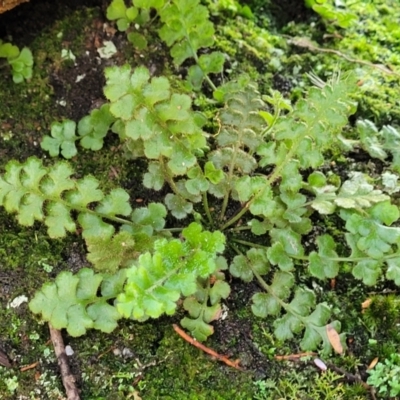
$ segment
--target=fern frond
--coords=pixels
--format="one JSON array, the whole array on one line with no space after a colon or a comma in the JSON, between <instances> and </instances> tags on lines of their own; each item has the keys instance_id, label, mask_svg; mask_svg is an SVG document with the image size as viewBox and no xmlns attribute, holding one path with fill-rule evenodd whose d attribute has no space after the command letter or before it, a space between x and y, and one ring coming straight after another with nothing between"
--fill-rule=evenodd
<instances>
[{"instance_id":1,"label":"fern frond","mask_svg":"<svg viewBox=\"0 0 400 400\"><path fill-rule=\"evenodd\" d=\"M144 320L150 317L157 318L164 313L169 315L174 314L180 295L189 296L197 292L197 278L206 278L217 270L216 255L224 250L225 237L219 232L203 232L201 226L196 223L192 223L182 231L183 241L176 239L169 240L163 239L157 240L154 244L154 254L146 253L141 255L138 260L127 272L127 283L122 294L118 296L117 310L125 317Z\"/></svg>"},{"instance_id":2,"label":"fern frond","mask_svg":"<svg viewBox=\"0 0 400 400\"><path fill-rule=\"evenodd\" d=\"M54 282L44 284L29 303L30 310L36 314L41 314L43 320L50 322L53 327L57 329L65 328L71 336L80 336L86 333L87 329L96 329L109 333L115 329L118 321L121 317L114 306L109 304L109 300L113 299L121 292L125 279L125 270L121 270L114 275L108 276L94 273L91 269L83 268L75 275L65 271L59 274ZM100 296L96 295L100 291Z\"/></svg>"}]
</instances>

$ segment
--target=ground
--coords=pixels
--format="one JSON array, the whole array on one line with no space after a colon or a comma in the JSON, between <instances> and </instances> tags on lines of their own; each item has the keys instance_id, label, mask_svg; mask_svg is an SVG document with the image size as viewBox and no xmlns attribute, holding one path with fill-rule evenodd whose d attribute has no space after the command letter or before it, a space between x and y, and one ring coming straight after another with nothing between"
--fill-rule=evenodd
<instances>
[{"instance_id":1,"label":"ground","mask_svg":"<svg viewBox=\"0 0 400 400\"><path fill-rule=\"evenodd\" d=\"M273 355L298 353L295 342L279 343L271 335L271 319L263 321L255 318L249 308L251 295L257 290L257 284L246 285L232 279L232 294L227 302L228 317L213 324L216 332L207 342L207 346L232 359L240 359L243 370L239 371L222 364L184 341L173 331L172 324L179 323L180 315L142 323L127 321L120 323L118 328L109 335L94 331L76 339L64 334L64 340L75 351L69 360L83 399L228 399L274 399L280 397L268 397L272 386L277 385L286 398L296 391L303 393L310 384L316 387L330 386L330 397L320 392L320 398L369 398L364 387L351 387L344 379L320 375L311 362L284 362L275 360ZM105 17L108 0L95 0L54 2L42 0L32 1L0 16L0 39L31 48L35 61L32 80L22 84L14 84L6 67L0 72L0 169L11 159L23 160L34 155L51 162L40 146L43 135L48 134L52 123L66 118L77 121L104 102L102 89L105 83L103 71L106 66L128 62L134 66L144 64L156 75L178 72L168 60L168 49L156 39L150 41L150 52L136 51ZM11 361L12 368L0 367L0 399L63 399L64 395L57 364L49 339L48 327L33 316L25 303L16 308L9 307L10 301L24 294L29 300L40 286L64 270L77 271L88 264L84 242L78 234L72 234L62 240L49 240L43 226L36 224L31 229L20 227L12 216L0 209L0 347ZM216 26L216 46L230 56L227 67L234 75L244 71L257 81L261 90L272 87L295 100L299 97L305 80L303 72L310 65L320 69L325 64L327 76L336 66L330 54L316 54L308 49L292 48L286 44L285 35L300 35L311 26L316 37L323 35L324 28L317 16L300 1L287 1L282 5L254 1L247 2L254 13L260 16L259 24L232 14L232 24L221 24L228 14L214 5L212 19ZM163 194L153 192L137 185L144 166L121 157L118 140L111 136L106 139L105 151L98 153L83 150L71 160L78 178L89 173L95 175L105 189L121 186L130 193L133 202L156 200ZM320 288L322 297L336 304L335 313L349 316L343 323L343 328L350 333L348 341L349 353L337 363L366 379L368 331L354 323L354 304L360 304L369 291L347 274L336 283L336 292L328 281ZM332 170L339 175L346 175L349 163L375 174L382 170L382 163L373 160L361 150L344 159L338 154ZM384 124L397 114L397 104L391 114L386 111L382 93L373 92L376 108L371 111L367 98L363 100L357 115L374 116ZM112 59L100 59L97 51L105 40L112 40L119 51ZM61 49L71 50L76 60L61 60ZM205 107L200 97L197 102L198 108ZM22 371L21 367L29 365L33 368Z\"/></svg>"}]
</instances>

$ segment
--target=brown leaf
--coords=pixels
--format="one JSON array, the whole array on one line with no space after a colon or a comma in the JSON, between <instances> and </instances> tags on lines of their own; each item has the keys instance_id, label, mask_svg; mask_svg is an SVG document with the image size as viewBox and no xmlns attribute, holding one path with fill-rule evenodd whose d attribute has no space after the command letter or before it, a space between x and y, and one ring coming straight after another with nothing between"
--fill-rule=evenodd
<instances>
[{"instance_id":1,"label":"brown leaf","mask_svg":"<svg viewBox=\"0 0 400 400\"><path fill-rule=\"evenodd\" d=\"M363 312L371 305L372 299L369 298L367 299L363 302L362 303L361 305L362 311Z\"/></svg>"},{"instance_id":2,"label":"brown leaf","mask_svg":"<svg viewBox=\"0 0 400 400\"><path fill-rule=\"evenodd\" d=\"M338 333L331 324L327 324L326 327L327 335L330 343L336 353L341 354L343 353L343 347L341 343L340 337Z\"/></svg>"},{"instance_id":3,"label":"brown leaf","mask_svg":"<svg viewBox=\"0 0 400 400\"><path fill-rule=\"evenodd\" d=\"M379 357L375 357L371 362L368 367L367 370L369 370L373 369L378 362L379 361Z\"/></svg>"}]
</instances>

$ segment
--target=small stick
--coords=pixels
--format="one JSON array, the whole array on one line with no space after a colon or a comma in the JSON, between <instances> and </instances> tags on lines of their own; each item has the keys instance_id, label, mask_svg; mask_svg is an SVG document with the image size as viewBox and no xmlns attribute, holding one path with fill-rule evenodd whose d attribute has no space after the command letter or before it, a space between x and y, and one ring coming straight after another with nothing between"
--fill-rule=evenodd
<instances>
[{"instance_id":1,"label":"small stick","mask_svg":"<svg viewBox=\"0 0 400 400\"><path fill-rule=\"evenodd\" d=\"M36 362L31 364L20 368L20 372L24 372L31 369L35 368L35 367L40 363Z\"/></svg>"},{"instance_id":2,"label":"small stick","mask_svg":"<svg viewBox=\"0 0 400 400\"><path fill-rule=\"evenodd\" d=\"M232 361L228 358L215 352L215 351L205 346L190 336L175 324L173 324L173 327L176 332L185 340L192 345L198 348L208 354L227 364L227 365L239 370L243 370L239 366L239 364L240 360Z\"/></svg>"},{"instance_id":3,"label":"small stick","mask_svg":"<svg viewBox=\"0 0 400 400\"><path fill-rule=\"evenodd\" d=\"M328 48L323 48L319 47L307 38L301 37L289 37L289 43L299 47L305 48L311 51L321 52L326 53L330 53L340 57L352 63L356 63L368 66L379 70L387 74L395 75L396 76L400 76L400 74L395 71L391 70L385 66L380 64L376 64L360 59L353 58L337 50Z\"/></svg>"},{"instance_id":4,"label":"small stick","mask_svg":"<svg viewBox=\"0 0 400 400\"><path fill-rule=\"evenodd\" d=\"M80 400L79 392L75 384L75 379L72 374L70 370L67 356L65 352L65 348L61 334L61 331L53 328L49 322L49 326L50 334L51 338L57 358L60 369L62 380L67 396L67 400Z\"/></svg>"},{"instance_id":5,"label":"small stick","mask_svg":"<svg viewBox=\"0 0 400 400\"><path fill-rule=\"evenodd\" d=\"M331 363L326 363L327 367L339 374L342 374L349 383L358 383L362 385L366 390L370 390L372 388L358 376L350 373L336 366Z\"/></svg>"},{"instance_id":6,"label":"small stick","mask_svg":"<svg viewBox=\"0 0 400 400\"><path fill-rule=\"evenodd\" d=\"M305 353L301 353L286 355L278 355L274 356L274 359L278 361L282 361L286 360L291 361L296 360L302 357L316 356L317 354L318 353L310 352L303 352Z\"/></svg>"}]
</instances>

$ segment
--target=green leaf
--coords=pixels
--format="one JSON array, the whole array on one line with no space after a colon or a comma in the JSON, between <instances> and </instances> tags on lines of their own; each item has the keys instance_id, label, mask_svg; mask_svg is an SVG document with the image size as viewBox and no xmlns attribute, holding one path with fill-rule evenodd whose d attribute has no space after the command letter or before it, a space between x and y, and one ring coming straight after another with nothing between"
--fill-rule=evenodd
<instances>
[{"instance_id":1,"label":"green leaf","mask_svg":"<svg viewBox=\"0 0 400 400\"><path fill-rule=\"evenodd\" d=\"M302 177L298 170L299 164L295 161L291 161L286 164L282 170L282 181L280 185L281 191L296 192L300 190L303 182Z\"/></svg>"},{"instance_id":2,"label":"green leaf","mask_svg":"<svg viewBox=\"0 0 400 400\"><path fill-rule=\"evenodd\" d=\"M49 151L50 156L54 157L58 156L60 152L64 157L68 159L73 157L78 153L74 142L78 139L75 133L76 125L74 121L66 120L61 123L56 122L52 124L51 129L51 137L46 135L44 137L41 143L41 146L43 150Z\"/></svg>"},{"instance_id":3,"label":"green leaf","mask_svg":"<svg viewBox=\"0 0 400 400\"><path fill-rule=\"evenodd\" d=\"M67 201L72 205L78 207L86 208L89 203L100 201L105 197L101 190L98 189L99 182L93 177L88 175L82 179L76 182L74 190L69 191L66 197Z\"/></svg>"},{"instance_id":4,"label":"green leaf","mask_svg":"<svg viewBox=\"0 0 400 400\"><path fill-rule=\"evenodd\" d=\"M2 58L13 59L17 58L20 52L17 46L13 45L10 43L4 43L0 42L0 57Z\"/></svg>"},{"instance_id":5,"label":"green leaf","mask_svg":"<svg viewBox=\"0 0 400 400\"><path fill-rule=\"evenodd\" d=\"M121 188L117 188L119 189L114 189L106 196L102 199L96 208L95 211L100 214L105 214L108 216L114 216L119 215L128 216L133 211L129 203L130 196L126 191Z\"/></svg>"},{"instance_id":6,"label":"green leaf","mask_svg":"<svg viewBox=\"0 0 400 400\"><path fill-rule=\"evenodd\" d=\"M33 71L32 69L33 63L33 57L31 51L25 46L21 51L16 58L8 58L8 61L12 68L13 80L16 83L21 83L25 79L31 79Z\"/></svg>"},{"instance_id":7,"label":"green leaf","mask_svg":"<svg viewBox=\"0 0 400 400\"><path fill-rule=\"evenodd\" d=\"M109 6L108 6L106 15L108 20L116 20L122 18L124 18L126 14L126 8L125 4L123 0L113 0Z\"/></svg>"},{"instance_id":8,"label":"green leaf","mask_svg":"<svg viewBox=\"0 0 400 400\"><path fill-rule=\"evenodd\" d=\"M246 256L242 255L235 256L230 266L230 273L234 276L239 278L246 282L252 281L254 272L260 275L265 275L269 270L269 263L265 251L261 249L250 249L246 254Z\"/></svg>"},{"instance_id":9,"label":"green leaf","mask_svg":"<svg viewBox=\"0 0 400 400\"><path fill-rule=\"evenodd\" d=\"M194 57L198 49L205 47L210 47L214 41L214 31L212 23L208 19L208 12L207 8L199 4L198 0L190 2L190 5L179 0L169 3L159 11L160 18L164 24L159 31L160 38L166 42L168 46L172 46L171 53L175 63L178 65L182 64L187 58Z\"/></svg>"},{"instance_id":10,"label":"green leaf","mask_svg":"<svg viewBox=\"0 0 400 400\"><path fill-rule=\"evenodd\" d=\"M381 190L374 190L373 186L368 183L364 174L360 173L353 173L350 180L344 182L335 200L335 204L344 208L355 208L359 207L364 208L370 207L373 203L380 202L387 200L389 196L382 194Z\"/></svg>"},{"instance_id":11,"label":"green leaf","mask_svg":"<svg viewBox=\"0 0 400 400\"><path fill-rule=\"evenodd\" d=\"M205 163L204 170L204 174L207 179L213 184L217 184L223 180L224 176L224 175L223 171L216 169L213 163L209 161Z\"/></svg>"},{"instance_id":12,"label":"green leaf","mask_svg":"<svg viewBox=\"0 0 400 400\"><path fill-rule=\"evenodd\" d=\"M110 112L110 108L108 104L104 104L100 109L96 109L91 112L91 114L84 117L79 121L78 126L78 134L81 136L80 143L82 147L96 151L102 148L104 142L104 138L107 134L111 126L115 120Z\"/></svg>"},{"instance_id":13,"label":"green leaf","mask_svg":"<svg viewBox=\"0 0 400 400\"><path fill-rule=\"evenodd\" d=\"M210 325L206 323L200 318L194 319L190 319L186 317L181 320L182 327L188 329L193 337L198 341L201 342L205 341L210 336L214 333L214 328Z\"/></svg>"},{"instance_id":14,"label":"green leaf","mask_svg":"<svg viewBox=\"0 0 400 400\"><path fill-rule=\"evenodd\" d=\"M274 243L277 242L281 243L286 254L296 256L301 256L305 253L301 243L301 236L288 227L284 229L275 229L271 230L270 234L272 239Z\"/></svg>"},{"instance_id":15,"label":"green leaf","mask_svg":"<svg viewBox=\"0 0 400 400\"><path fill-rule=\"evenodd\" d=\"M229 284L226 282L221 280L217 280L213 285L210 291L209 295L211 304L214 305L219 303L221 299L225 299L228 298L231 290Z\"/></svg>"},{"instance_id":16,"label":"green leaf","mask_svg":"<svg viewBox=\"0 0 400 400\"><path fill-rule=\"evenodd\" d=\"M134 233L142 232L149 236L153 235L155 231L159 231L163 229L165 225L165 218L167 215L167 211L164 205L160 203L151 203L146 207L137 208L133 211L131 219L135 224Z\"/></svg>"},{"instance_id":17,"label":"green leaf","mask_svg":"<svg viewBox=\"0 0 400 400\"><path fill-rule=\"evenodd\" d=\"M147 48L148 44L147 40L144 35L141 34L136 32L129 32L127 36L128 41L134 45L138 50L144 50Z\"/></svg>"},{"instance_id":18,"label":"green leaf","mask_svg":"<svg viewBox=\"0 0 400 400\"><path fill-rule=\"evenodd\" d=\"M51 238L60 238L65 237L67 232L73 232L76 230L76 226L75 222L71 219L70 211L68 207L60 203L50 202L46 208L47 216L45 220L45 224L48 228L48 233Z\"/></svg>"},{"instance_id":19,"label":"green leaf","mask_svg":"<svg viewBox=\"0 0 400 400\"><path fill-rule=\"evenodd\" d=\"M182 219L186 217L187 215L193 211L193 205L182 197L174 194L170 193L166 195L165 200L164 200L167 207L171 212L171 213L174 217L178 219Z\"/></svg>"},{"instance_id":20,"label":"green leaf","mask_svg":"<svg viewBox=\"0 0 400 400\"><path fill-rule=\"evenodd\" d=\"M213 52L209 54L204 54L199 57L199 59L198 64L204 74L207 75L211 73L220 73L223 71L223 67L225 60L225 56L223 53L219 52Z\"/></svg>"},{"instance_id":21,"label":"green leaf","mask_svg":"<svg viewBox=\"0 0 400 400\"><path fill-rule=\"evenodd\" d=\"M311 274L319 279L334 278L338 275L339 269L339 262L334 260L334 258L339 258L335 250L336 246L334 239L329 235L323 235L318 237L316 241L319 249L318 253L312 251L309 256L309 262L310 260L309 269Z\"/></svg>"},{"instance_id":22,"label":"green leaf","mask_svg":"<svg viewBox=\"0 0 400 400\"><path fill-rule=\"evenodd\" d=\"M391 245L398 242L400 235L400 228L394 227L387 227L381 224L376 220L368 218L364 218L356 214L352 214L348 219L346 223L346 227L352 234L356 235L357 244L357 248L368 255L370 257L376 259L380 259L387 253L391 251Z\"/></svg>"},{"instance_id":23,"label":"green leaf","mask_svg":"<svg viewBox=\"0 0 400 400\"><path fill-rule=\"evenodd\" d=\"M400 212L397 206L391 204L390 201L385 201L380 203L379 203L370 208L370 215L377 220L382 222L387 225L391 225L399 219Z\"/></svg>"},{"instance_id":24,"label":"green leaf","mask_svg":"<svg viewBox=\"0 0 400 400\"><path fill-rule=\"evenodd\" d=\"M281 306L279 302L274 297L269 294L265 293L256 293L252 298L253 303L251 307L252 311L254 315L261 318L265 318L269 315L276 315L281 311Z\"/></svg>"},{"instance_id":25,"label":"green leaf","mask_svg":"<svg viewBox=\"0 0 400 400\"><path fill-rule=\"evenodd\" d=\"M382 261L369 259L357 262L352 271L354 277L363 281L364 284L370 286L376 285L378 279L382 273L381 266L382 268Z\"/></svg>"},{"instance_id":26,"label":"green leaf","mask_svg":"<svg viewBox=\"0 0 400 400\"><path fill-rule=\"evenodd\" d=\"M161 166L158 162L151 162L148 166L148 172L145 173L143 179L143 184L146 188L153 189L157 191L161 190L161 189L164 185L165 180L164 179L164 175Z\"/></svg>"},{"instance_id":27,"label":"green leaf","mask_svg":"<svg viewBox=\"0 0 400 400\"><path fill-rule=\"evenodd\" d=\"M169 241L165 239L157 240L154 244L154 251L153 256L149 253L142 254L134 265L126 271L128 280L124 288L125 292L118 297L117 308L122 315L140 320L150 317L157 318L164 313L170 315L174 313L181 294L187 297L193 295L197 289L197 281L199 277L206 278L216 271L217 265L215 260L217 253L224 250L224 236L219 232L202 232L201 225L193 223L183 230L182 235L185 240L173 239Z\"/></svg>"},{"instance_id":28,"label":"green leaf","mask_svg":"<svg viewBox=\"0 0 400 400\"><path fill-rule=\"evenodd\" d=\"M272 228L272 225L268 219L263 219L265 220L261 221L257 219L253 219L248 223L251 227L251 232L256 235L263 235Z\"/></svg>"},{"instance_id":29,"label":"green leaf","mask_svg":"<svg viewBox=\"0 0 400 400\"><path fill-rule=\"evenodd\" d=\"M137 7L142 8L152 8L159 9L163 7L165 2L165 0L133 0L133 4Z\"/></svg>"},{"instance_id":30,"label":"green leaf","mask_svg":"<svg viewBox=\"0 0 400 400\"><path fill-rule=\"evenodd\" d=\"M110 238L107 236L91 236L86 238L86 244L89 252L87 256L88 261L92 263L97 271L103 271L116 273L117 269L126 266L128 266L131 261L137 258L137 252L135 246L135 241L130 233L126 232L121 232Z\"/></svg>"},{"instance_id":31,"label":"green leaf","mask_svg":"<svg viewBox=\"0 0 400 400\"><path fill-rule=\"evenodd\" d=\"M253 273L251 269L248 265L248 261L246 257L243 255L237 255L239 256L235 256L229 268L230 272L233 276L241 279L245 282L251 282L253 278Z\"/></svg>"},{"instance_id":32,"label":"green leaf","mask_svg":"<svg viewBox=\"0 0 400 400\"><path fill-rule=\"evenodd\" d=\"M190 179L185 182L185 186L189 193L196 195L207 191L209 187L209 183L203 174L202 169L198 166L196 166L192 168L187 172L187 175Z\"/></svg>"},{"instance_id":33,"label":"green leaf","mask_svg":"<svg viewBox=\"0 0 400 400\"><path fill-rule=\"evenodd\" d=\"M70 272L61 272L53 283L46 283L35 295L29 304L31 311L36 314L41 314L43 320L50 322L53 327L57 329L61 329L65 328L71 336L80 336L86 333L87 329L93 328L102 330L104 332L111 332L116 326L116 321L121 317L113 306L109 305L104 299L97 297L97 292L103 279L103 275L94 274L92 270L83 267L75 276Z\"/></svg>"},{"instance_id":34,"label":"green leaf","mask_svg":"<svg viewBox=\"0 0 400 400\"><path fill-rule=\"evenodd\" d=\"M78 221L82 228L82 235L86 240L100 238L109 239L115 233L115 228L110 224L104 222L102 218L96 215L89 213L81 212L78 217Z\"/></svg>"},{"instance_id":35,"label":"green leaf","mask_svg":"<svg viewBox=\"0 0 400 400\"><path fill-rule=\"evenodd\" d=\"M278 265L281 270L283 271L287 271L288 272L294 269L294 265L293 260L289 257L285 251L283 245L279 242L275 242L267 251L267 253L269 261L274 265Z\"/></svg>"},{"instance_id":36,"label":"green leaf","mask_svg":"<svg viewBox=\"0 0 400 400\"><path fill-rule=\"evenodd\" d=\"M394 281L397 286L400 286L400 257L395 257L397 258L390 258L386 260L387 265L386 278Z\"/></svg>"},{"instance_id":37,"label":"green leaf","mask_svg":"<svg viewBox=\"0 0 400 400\"><path fill-rule=\"evenodd\" d=\"M192 65L188 70L187 79L190 89L191 87L193 91L197 91L201 89L205 76L205 75L203 71L200 67L199 65Z\"/></svg>"},{"instance_id":38,"label":"green leaf","mask_svg":"<svg viewBox=\"0 0 400 400\"><path fill-rule=\"evenodd\" d=\"M282 216L291 223L298 223L302 221L302 217L308 210L304 207L303 207L307 200L305 196L299 193L287 192L281 189L281 193L280 197L283 202L287 205L287 209Z\"/></svg>"}]
</instances>

